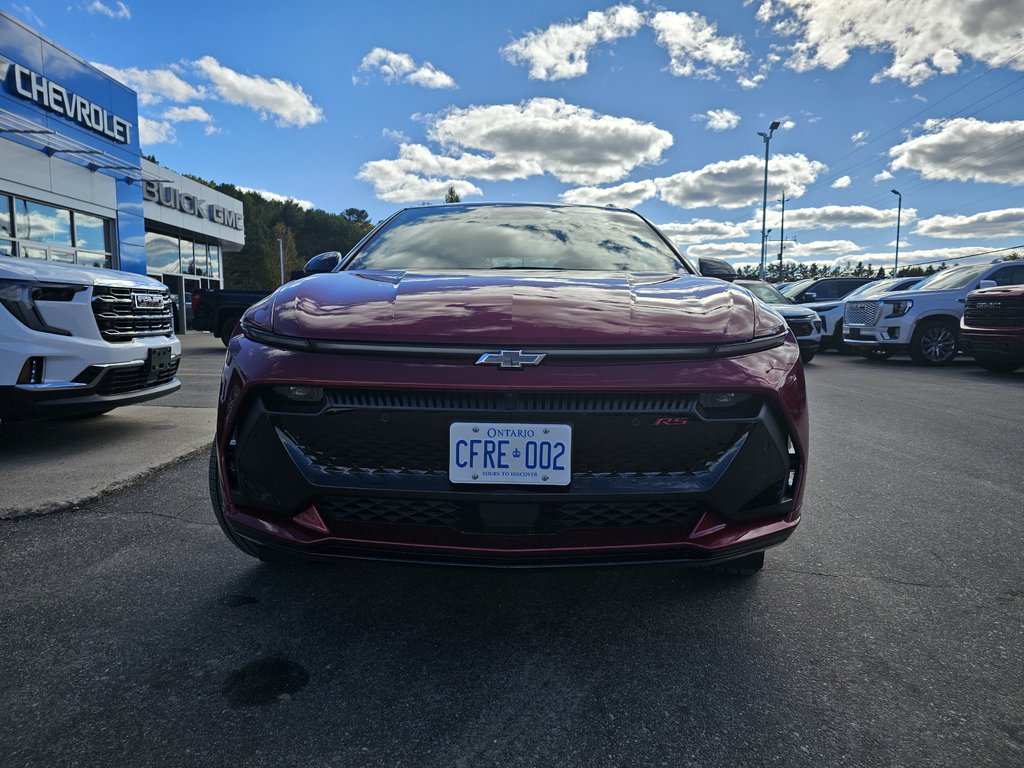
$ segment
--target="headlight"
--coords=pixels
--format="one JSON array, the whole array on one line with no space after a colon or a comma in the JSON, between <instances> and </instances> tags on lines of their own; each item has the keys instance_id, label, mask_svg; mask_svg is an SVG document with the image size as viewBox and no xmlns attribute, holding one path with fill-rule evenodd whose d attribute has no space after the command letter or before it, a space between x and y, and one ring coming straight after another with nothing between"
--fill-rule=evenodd
<instances>
[{"instance_id":1,"label":"headlight","mask_svg":"<svg viewBox=\"0 0 1024 768\"><path fill-rule=\"evenodd\" d=\"M86 289L86 285L48 283L20 280L12 280L0 279L0 304L22 324L35 331L67 336L72 335L69 331L50 326L45 322L36 305L36 301L57 302L71 301L75 294Z\"/></svg>"},{"instance_id":2,"label":"headlight","mask_svg":"<svg viewBox=\"0 0 1024 768\"><path fill-rule=\"evenodd\" d=\"M881 302L888 309L882 317L889 318L893 318L905 316L914 304L911 300L889 300Z\"/></svg>"}]
</instances>

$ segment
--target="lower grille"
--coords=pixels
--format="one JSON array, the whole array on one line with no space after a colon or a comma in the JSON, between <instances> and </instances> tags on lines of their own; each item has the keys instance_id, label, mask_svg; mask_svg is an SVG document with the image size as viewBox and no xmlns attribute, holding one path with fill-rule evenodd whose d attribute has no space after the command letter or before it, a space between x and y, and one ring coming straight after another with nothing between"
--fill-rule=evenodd
<instances>
[{"instance_id":1,"label":"lower grille","mask_svg":"<svg viewBox=\"0 0 1024 768\"><path fill-rule=\"evenodd\" d=\"M795 336L800 337L811 335L813 329L811 321L803 320L795 320L791 321L787 321Z\"/></svg>"},{"instance_id":2,"label":"lower grille","mask_svg":"<svg viewBox=\"0 0 1024 768\"><path fill-rule=\"evenodd\" d=\"M535 521L531 527L545 530L655 527L693 527L704 510L698 504L655 501L639 502L581 502L541 504ZM481 526L478 504L416 499L345 497L323 497L316 502L316 509L331 522L429 526L464 529L473 529Z\"/></svg>"},{"instance_id":3,"label":"lower grille","mask_svg":"<svg viewBox=\"0 0 1024 768\"><path fill-rule=\"evenodd\" d=\"M878 306L877 302L872 301L870 302L847 302L844 311L844 324L848 326L851 325L874 326L877 320Z\"/></svg>"},{"instance_id":4,"label":"lower grille","mask_svg":"<svg viewBox=\"0 0 1024 768\"><path fill-rule=\"evenodd\" d=\"M964 324L970 327L999 328L1024 327L1024 299L1019 298L970 299L966 302Z\"/></svg>"},{"instance_id":5,"label":"lower grille","mask_svg":"<svg viewBox=\"0 0 1024 768\"><path fill-rule=\"evenodd\" d=\"M145 364L141 364L137 366L111 369L103 378L97 388L97 393L104 395L111 395L122 394L141 390L169 383L174 379L180 360L173 360L170 365L162 369L153 380L149 380L149 373Z\"/></svg>"}]
</instances>

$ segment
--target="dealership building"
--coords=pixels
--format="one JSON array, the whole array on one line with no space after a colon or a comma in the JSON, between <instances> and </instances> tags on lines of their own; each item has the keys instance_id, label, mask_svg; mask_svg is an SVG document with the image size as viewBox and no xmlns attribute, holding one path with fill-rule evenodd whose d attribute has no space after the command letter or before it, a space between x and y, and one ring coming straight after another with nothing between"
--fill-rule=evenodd
<instances>
[{"instance_id":1,"label":"dealership building","mask_svg":"<svg viewBox=\"0 0 1024 768\"><path fill-rule=\"evenodd\" d=\"M137 93L0 11L0 254L146 274L164 282L179 301L179 315L187 325L189 296L193 290L223 286L223 254L240 250L244 244L242 202L142 158L140 150Z\"/></svg>"}]
</instances>

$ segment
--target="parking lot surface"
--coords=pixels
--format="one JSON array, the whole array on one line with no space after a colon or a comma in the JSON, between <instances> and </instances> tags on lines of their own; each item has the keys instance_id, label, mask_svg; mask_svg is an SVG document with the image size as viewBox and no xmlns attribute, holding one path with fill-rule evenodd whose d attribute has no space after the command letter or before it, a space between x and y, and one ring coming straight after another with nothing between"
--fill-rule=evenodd
<instances>
[{"instance_id":1,"label":"parking lot surface","mask_svg":"<svg viewBox=\"0 0 1024 768\"><path fill-rule=\"evenodd\" d=\"M928 371L899 360L878 363L828 354L806 368L812 411L812 458L802 524L789 542L769 552L764 572L750 579L727 578L667 567L536 571L495 571L366 563L272 568L245 557L225 541L208 508L205 456L179 463L72 512L0 522L0 765L419 766L1014 766L1024 764L1024 592L1021 454L1023 374L992 376L967 362Z\"/></svg>"}]
</instances>

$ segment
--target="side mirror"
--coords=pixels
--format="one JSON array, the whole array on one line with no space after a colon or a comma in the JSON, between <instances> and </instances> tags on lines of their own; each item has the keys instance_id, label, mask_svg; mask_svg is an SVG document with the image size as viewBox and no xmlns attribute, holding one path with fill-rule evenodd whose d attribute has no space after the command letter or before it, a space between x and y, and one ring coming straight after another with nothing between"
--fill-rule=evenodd
<instances>
[{"instance_id":1,"label":"side mirror","mask_svg":"<svg viewBox=\"0 0 1024 768\"><path fill-rule=\"evenodd\" d=\"M990 279L980 280L979 289L998 287L996 281Z\"/></svg>"},{"instance_id":2,"label":"side mirror","mask_svg":"<svg viewBox=\"0 0 1024 768\"><path fill-rule=\"evenodd\" d=\"M813 301L817 298L817 294L814 292L805 292L802 297L802 302L808 302Z\"/></svg>"},{"instance_id":3,"label":"side mirror","mask_svg":"<svg viewBox=\"0 0 1024 768\"><path fill-rule=\"evenodd\" d=\"M699 260L699 267L701 275L707 277L711 277L723 280L727 282L733 282L737 277L737 273L733 266L722 259L711 257L701 257Z\"/></svg>"},{"instance_id":4,"label":"side mirror","mask_svg":"<svg viewBox=\"0 0 1024 768\"><path fill-rule=\"evenodd\" d=\"M342 254L337 251L332 251L319 254L310 259L304 266L303 271L304 275L308 275L332 272L339 264L342 258Z\"/></svg>"}]
</instances>

